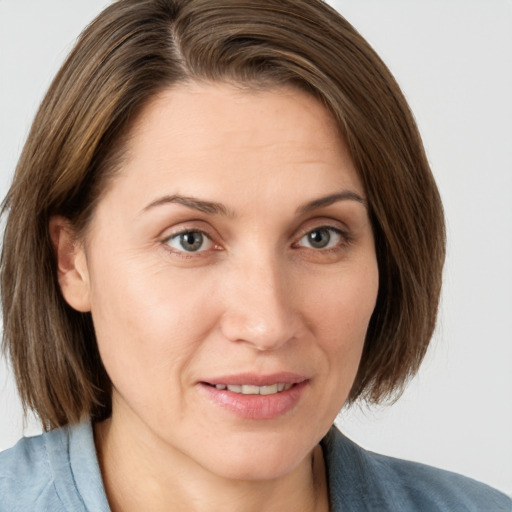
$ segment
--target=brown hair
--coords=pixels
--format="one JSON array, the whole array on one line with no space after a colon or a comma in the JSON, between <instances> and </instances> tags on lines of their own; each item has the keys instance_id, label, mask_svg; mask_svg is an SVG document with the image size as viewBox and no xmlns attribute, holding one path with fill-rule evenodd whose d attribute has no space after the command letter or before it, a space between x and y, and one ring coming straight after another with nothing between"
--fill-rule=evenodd
<instances>
[{"instance_id":1,"label":"brown hair","mask_svg":"<svg viewBox=\"0 0 512 512\"><path fill-rule=\"evenodd\" d=\"M444 259L444 223L441 203L412 114L395 80L375 52L345 19L320 0L119 0L108 7L87 27L54 80L37 113L2 210L7 216L1 259L1 287L4 321L3 347L9 352L23 403L37 412L46 429L77 421L86 413L99 420L111 414L110 382L100 360L90 314L76 312L65 303L57 282L55 257L49 235L49 217L58 214L67 217L79 234L86 227L109 177L120 167L124 138L137 115L156 93L181 81L228 81L255 88L293 83L321 100L337 119L365 188L375 237L380 280L377 304L370 322L361 363L349 400L363 398L372 403L395 396L418 368L425 353L435 325Z\"/></svg>"}]
</instances>

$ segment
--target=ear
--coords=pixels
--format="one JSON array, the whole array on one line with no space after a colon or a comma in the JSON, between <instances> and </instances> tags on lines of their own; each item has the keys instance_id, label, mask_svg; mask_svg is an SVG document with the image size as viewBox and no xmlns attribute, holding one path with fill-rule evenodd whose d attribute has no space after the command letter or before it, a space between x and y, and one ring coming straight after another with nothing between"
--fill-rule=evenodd
<instances>
[{"instance_id":1,"label":"ear","mask_svg":"<svg viewBox=\"0 0 512 512\"><path fill-rule=\"evenodd\" d=\"M49 226L50 235L57 261L57 272L58 280L62 294L69 305L76 310L82 312L87 312L91 310L90 301L90 284L86 256L83 244L77 241L74 232L70 223L66 218L59 216L54 216L50 219Z\"/></svg>"}]
</instances>

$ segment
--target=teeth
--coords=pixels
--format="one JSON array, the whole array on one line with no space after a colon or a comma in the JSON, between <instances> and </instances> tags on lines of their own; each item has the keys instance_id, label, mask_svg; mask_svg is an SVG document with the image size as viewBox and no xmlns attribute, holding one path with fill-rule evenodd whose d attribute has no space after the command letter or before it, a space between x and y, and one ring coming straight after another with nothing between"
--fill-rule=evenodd
<instances>
[{"instance_id":1,"label":"teeth","mask_svg":"<svg viewBox=\"0 0 512 512\"><path fill-rule=\"evenodd\" d=\"M241 390L242 394L249 395L249 394L252 395L259 394L260 389L258 386L250 385L242 385L242 389Z\"/></svg>"},{"instance_id":2,"label":"teeth","mask_svg":"<svg viewBox=\"0 0 512 512\"><path fill-rule=\"evenodd\" d=\"M273 384L275 385L263 386L260 389L260 393L261 395L265 395L274 394L278 392L278 384Z\"/></svg>"},{"instance_id":3,"label":"teeth","mask_svg":"<svg viewBox=\"0 0 512 512\"><path fill-rule=\"evenodd\" d=\"M263 386L247 385L231 385L217 384L215 385L216 389L222 390L226 390L236 393L247 395L267 395L279 393L287 390L292 387L292 383L275 383L277 384Z\"/></svg>"}]
</instances>

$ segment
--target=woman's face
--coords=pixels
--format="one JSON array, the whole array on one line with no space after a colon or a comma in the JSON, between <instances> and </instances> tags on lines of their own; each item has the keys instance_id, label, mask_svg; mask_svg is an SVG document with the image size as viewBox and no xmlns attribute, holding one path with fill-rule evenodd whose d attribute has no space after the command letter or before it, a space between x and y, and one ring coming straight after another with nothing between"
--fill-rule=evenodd
<instances>
[{"instance_id":1,"label":"woman's face","mask_svg":"<svg viewBox=\"0 0 512 512\"><path fill-rule=\"evenodd\" d=\"M259 92L243 91L228 85L186 84L161 93L143 112L133 129L123 167L99 203L76 264L83 293L78 309L91 310L101 356L114 387L112 424L151 445L218 474L253 479L283 475L295 468L322 438L346 400L357 371L367 327L378 295L378 272L372 231L365 202L365 192L331 114L316 100L295 88L280 88Z\"/></svg>"}]
</instances>

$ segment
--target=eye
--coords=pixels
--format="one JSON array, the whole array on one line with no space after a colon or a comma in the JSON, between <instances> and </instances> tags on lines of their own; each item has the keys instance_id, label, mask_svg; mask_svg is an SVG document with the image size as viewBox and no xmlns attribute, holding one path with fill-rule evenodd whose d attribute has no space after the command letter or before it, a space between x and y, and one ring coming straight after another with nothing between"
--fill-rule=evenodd
<instances>
[{"instance_id":1,"label":"eye","mask_svg":"<svg viewBox=\"0 0 512 512\"><path fill-rule=\"evenodd\" d=\"M300 238L297 244L299 246L315 249L330 249L342 245L345 239L343 233L338 229L330 227L319 227L309 232Z\"/></svg>"},{"instance_id":2,"label":"eye","mask_svg":"<svg viewBox=\"0 0 512 512\"><path fill-rule=\"evenodd\" d=\"M178 233L168 238L165 243L172 248L178 251L191 252L202 252L212 248L213 244L212 240L204 233L200 231L183 231L185 232Z\"/></svg>"}]
</instances>

